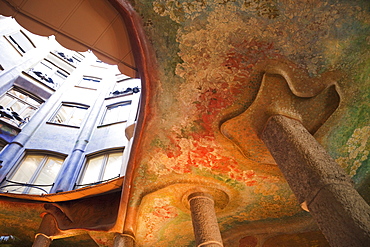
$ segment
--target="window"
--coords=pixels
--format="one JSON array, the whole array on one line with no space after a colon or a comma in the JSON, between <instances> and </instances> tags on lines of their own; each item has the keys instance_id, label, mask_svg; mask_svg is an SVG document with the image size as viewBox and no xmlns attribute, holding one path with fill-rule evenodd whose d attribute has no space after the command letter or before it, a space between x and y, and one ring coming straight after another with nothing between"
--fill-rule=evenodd
<instances>
[{"instance_id":1,"label":"window","mask_svg":"<svg viewBox=\"0 0 370 247\"><path fill-rule=\"evenodd\" d=\"M115 178L120 176L121 167L123 163L122 158L123 151L118 151L120 152L115 151L92 157L87 159L83 172L79 180L77 187L82 187L99 183Z\"/></svg>"},{"instance_id":2,"label":"window","mask_svg":"<svg viewBox=\"0 0 370 247\"><path fill-rule=\"evenodd\" d=\"M54 89L57 89L64 81L69 75L69 73L47 60L44 60L39 63L33 68L29 69L26 73L35 79L48 86Z\"/></svg>"},{"instance_id":3,"label":"window","mask_svg":"<svg viewBox=\"0 0 370 247\"><path fill-rule=\"evenodd\" d=\"M0 98L0 115L1 119L9 123L14 124L20 127L30 119L30 118L40 106L43 101L37 97L30 94L25 91L18 88L13 87Z\"/></svg>"},{"instance_id":4,"label":"window","mask_svg":"<svg viewBox=\"0 0 370 247\"><path fill-rule=\"evenodd\" d=\"M8 38L7 39L20 54L23 54L32 49L36 47L34 45L24 32L20 30L20 31L4 37Z\"/></svg>"},{"instance_id":5,"label":"window","mask_svg":"<svg viewBox=\"0 0 370 247\"><path fill-rule=\"evenodd\" d=\"M66 125L79 127L82 123L86 114L86 110L88 109L88 106L75 104L69 104L65 103L60 107L58 111L49 122L54 123Z\"/></svg>"},{"instance_id":6,"label":"window","mask_svg":"<svg viewBox=\"0 0 370 247\"><path fill-rule=\"evenodd\" d=\"M111 97L122 96L130 95L134 93L139 93L140 91L140 89L138 83L139 80L128 77L118 81L117 82L113 90L111 91L109 96Z\"/></svg>"},{"instance_id":7,"label":"window","mask_svg":"<svg viewBox=\"0 0 370 247\"><path fill-rule=\"evenodd\" d=\"M100 80L101 82L101 78L94 77L90 76L84 76L80 81L78 84L78 86L89 88L96 89L99 85Z\"/></svg>"},{"instance_id":8,"label":"window","mask_svg":"<svg viewBox=\"0 0 370 247\"><path fill-rule=\"evenodd\" d=\"M8 143L8 142L2 139L0 139L0 151L2 151Z\"/></svg>"},{"instance_id":9,"label":"window","mask_svg":"<svg viewBox=\"0 0 370 247\"><path fill-rule=\"evenodd\" d=\"M107 106L105 114L103 119L101 125L106 125L114 123L124 122L127 121L130 111L131 101L125 101L127 102L122 102L110 105Z\"/></svg>"},{"instance_id":10,"label":"window","mask_svg":"<svg viewBox=\"0 0 370 247\"><path fill-rule=\"evenodd\" d=\"M84 57L81 53L75 52L74 54L70 54L69 55L70 51L65 52L63 51L54 51L53 54L59 57L67 62L71 64L76 65L81 62L84 58Z\"/></svg>"},{"instance_id":11,"label":"window","mask_svg":"<svg viewBox=\"0 0 370 247\"><path fill-rule=\"evenodd\" d=\"M48 155L38 154L27 154L21 161L17 168L10 177L1 185L0 190L3 192L15 193L24 194L42 194L49 193L53 185L55 179L58 174L63 163L64 159L57 157Z\"/></svg>"}]
</instances>

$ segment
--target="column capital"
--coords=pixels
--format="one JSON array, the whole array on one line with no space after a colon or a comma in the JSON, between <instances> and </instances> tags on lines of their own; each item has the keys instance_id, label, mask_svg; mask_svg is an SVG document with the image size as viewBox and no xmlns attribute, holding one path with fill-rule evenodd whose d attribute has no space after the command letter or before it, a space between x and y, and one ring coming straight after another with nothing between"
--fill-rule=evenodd
<instances>
[{"instance_id":1,"label":"column capital","mask_svg":"<svg viewBox=\"0 0 370 247\"><path fill-rule=\"evenodd\" d=\"M224 191L220 189L213 188L201 186L197 186L197 187L192 188L185 192L182 197L182 202L186 209L190 210L189 205L190 201L196 198L203 198L211 200L214 205L215 210L218 211L223 210L228 204L230 200L230 196Z\"/></svg>"},{"instance_id":2,"label":"column capital","mask_svg":"<svg viewBox=\"0 0 370 247\"><path fill-rule=\"evenodd\" d=\"M204 192L193 192L187 197L189 201L192 221L196 243L198 247L202 246L205 247L222 247L223 245L215 211L214 202L212 195Z\"/></svg>"},{"instance_id":3,"label":"column capital","mask_svg":"<svg viewBox=\"0 0 370 247\"><path fill-rule=\"evenodd\" d=\"M208 193L204 192L194 192L187 196L188 201L189 201L197 197L206 198L210 199L210 200L214 201L214 199L212 195Z\"/></svg>"}]
</instances>

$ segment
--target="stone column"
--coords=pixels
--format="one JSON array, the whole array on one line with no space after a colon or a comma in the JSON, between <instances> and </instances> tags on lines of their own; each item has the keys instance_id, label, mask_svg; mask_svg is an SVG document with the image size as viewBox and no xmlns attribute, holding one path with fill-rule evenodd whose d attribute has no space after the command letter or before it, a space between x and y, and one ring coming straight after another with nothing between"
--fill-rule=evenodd
<instances>
[{"instance_id":1,"label":"stone column","mask_svg":"<svg viewBox=\"0 0 370 247\"><path fill-rule=\"evenodd\" d=\"M278 115L270 118L266 125L261 137L271 153L285 177L288 183L304 209L310 212L332 247L354 247L367 246L370 242L370 207L363 199L354 188L350 178L343 170L329 155L325 150L306 129L299 121Z\"/></svg>"},{"instance_id":2,"label":"stone column","mask_svg":"<svg viewBox=\"0 0 370 247\"><path fill-rule=\"evenodd\" d=\"M36 235L35 240L32 246L33 247L49 247L52 241L52 239L47 236L43 234L40 233Z\"/></svg>"},{"instance_id":3,"label":"stone column","mask_svg":"<svg viewBox=\"0 0 370 247\"><path fill-rule=\"evenodd\" d=\"M54 236L56 236L61 234L57 226L55 219L50 213L45 213L47 214L44 214L39 228L35 237L35 240L32 246L33 247L47 247L51 245L53 235Z\"/></svg>"},{"instance_id":4,"label":"stone column","mask_svg":"<svg viewBox=\"0 0 370 247\"><path fill-rule=\"evenodd\" d=\"M114 239L114 242L113 247L135 247L135 238L131 235L127 234L123 234L117 233Z\"/></svg>"},{"instance_id":5,"label":"stone column","mask_svg":"<svg viewBox=\"0 0 370 247\"><path fill-rule=\"evenodd\" d=\"M222 240L218 224L214 206L214 201L211 195L201 192L197 192L189 195L188 199L190 206L193 228L197 247L218 247L223 246Z\"/></svg>"}]
</instances>

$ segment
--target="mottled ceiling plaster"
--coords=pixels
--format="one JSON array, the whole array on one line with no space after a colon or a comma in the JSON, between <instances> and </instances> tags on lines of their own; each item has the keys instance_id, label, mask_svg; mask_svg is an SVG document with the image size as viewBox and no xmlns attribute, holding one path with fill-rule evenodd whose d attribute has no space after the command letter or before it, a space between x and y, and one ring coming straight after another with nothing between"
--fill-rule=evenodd
<instances>
[{"instance_id":1,"label":"mottled ceiling plaster","mask_svg":"<svg viewBox=\"0 0 370 247\"><path fill-rule=\"evenodd\" d=\"M300 207L274 162L256 135L238 135L251 121L256 129L262 129L266 118L255 109L264 105L286 115L305 119L306 123L313 122L312 133L329 152L347 171L360 188L363 183L367 184L369 139L369 68L370 24L369 3L365 1L307 1L247 0L243 1L209 0L132 1L134 8L142 17L145 31L156 55L159 89L149 93L149 106L152 110L150 118L144 125L144 135L139 148L132 187L129 212L137 214L138 221L132 220L132 225L126 227L136 233L142 246L152 246L157 243L184 246L191 245L190 215L179 205L179 195L186 193L186 184L195 184L199 187L219 189L236 196L230 196L227 206L217 213L223 238L228 239L229 234L234 236L231 246L238 246L236 234L231 230L263 225L266 232L238 231L239 236L274 234L271 225L287 236L276 238L283 242L291 233L307 232L307 235L295 235L291 238L303 239L315 236L312 222L298 228L298 222L308 222L309 216ZM235 134L220 131L221 126L226 126L229 119L241 118L244 113L244 118L230 127ZM283 94L278 97L280 81L290 86L291 97ZM293 98L311 99L310 105L297 106ZM267 78L276 78L270 81L270 90L260 85ZM268 238L257 237L259 245ZM330 85L334 86L322 94L319 93ZM316 238L324 247L325 241L320 237ZM268 247L272 240L265 242ZM282 66L287 69L277 71ZM314 242L305 246L314 246Z\"/></svg>"}]
</instances>

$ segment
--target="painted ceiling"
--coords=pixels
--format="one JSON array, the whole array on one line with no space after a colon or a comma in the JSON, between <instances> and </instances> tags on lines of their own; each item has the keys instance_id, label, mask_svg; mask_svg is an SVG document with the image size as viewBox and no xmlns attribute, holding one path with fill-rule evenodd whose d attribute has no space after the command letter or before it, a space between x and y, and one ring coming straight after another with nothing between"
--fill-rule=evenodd
<instances>
[{"instance_id":1,"label":"painted ceiling","mask_svg":"<svg viewBox=\"0 0 370 247\"><path fill-rule=\"evenodd\" d=\"M150 98L150 118L144 127L144 133L133 181L131 201L132 212L137 211L138 222L133 224L140 246L189 246L192 236L189 212L184 207L183 197L187 192L204 187L212 191L221 200L216 208L220 227L226 246L266 246L281 241L289 246L326 246L325 241L315 233L315 227L308 214L301 209L274 161L257 135L269 114L281 114L301 119L311 132L353 179L360 190L368 192L369 150L370 128L369 124L370 6L368 1L349 1L230 0L157 0L153 1L131 1L138 13L142 16L144 28L152 46L157 60L158 77Z\"/></svg>"},{"instance_id":2,"label":"painted ceiling","mask_svg":"<svg viewBox=\"0 0 370 247\"><path fill-rule=\"evenodd\" d=\"M125 186L128 205L123 230L135 234L138 246L195 246L189 211L185 198L191 191L206 190L214 196L217 215L225 246L328 246L309 214L301 208L270 154L257 136L270 114L281 114L300 119L315 137L352 178L357 188L369 202L370 89L370 2L366 0L349 1L345 0L156 0L130 0L131 4L140 16L152 57L147 61L151 65L144 92L145 101L140 132L136 133L137 141Z\"/></svg>"}]
</instances>

